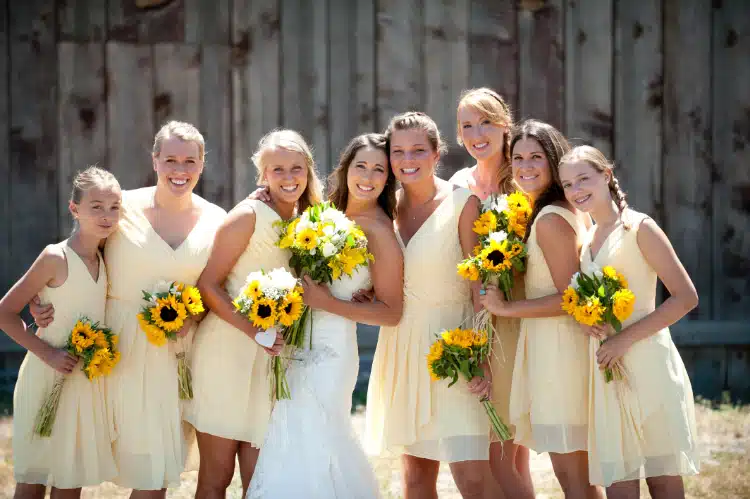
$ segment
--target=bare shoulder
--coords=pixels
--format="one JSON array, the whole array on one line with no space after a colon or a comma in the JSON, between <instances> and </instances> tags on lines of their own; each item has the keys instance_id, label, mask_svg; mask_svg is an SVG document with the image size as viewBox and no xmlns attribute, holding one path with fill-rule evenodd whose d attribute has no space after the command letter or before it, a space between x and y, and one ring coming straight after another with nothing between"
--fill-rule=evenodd
<instances>
[{"instance_id":1,"label":"bare shoulder","mask_svg":"<svg viewBox=\"0 0 750 499\"><path fill-rule=\"evenodd\" d=\"M193 201L198 208L200 209L202 214L213 216L226 216L227 213L225 209L207 200L196 194L193 194Z\"/></svg>"},{"instance_id":2,"label":"bare shoulder","mask_svg":"<svg viewBox=\"0 0 750 499\"><path fill-rule=\"evenodd\" d=\"M542 239L564 237L571 234L575 237L575 231L568 221L561 215L557 213L550 212L543 214L534 221L536 228L537 238Z\"/></svg>"},{"instance_id":3,"label":"bare shoulder","mask_svg":"<svg viewBox=\"0 0 750 499\"><path fill-rule=\"evenodd\" d=\"M387 237L391 236L395 238L393 221L379 209L376 214L368 215L358 218L357 222L369 240L374 237Z\"/></svg>"},{"instance_id":4,"label":"bare shoulder","mask_svg":"<svg viewBox=\"0 0 750 499\"><path fill-rule=\"evenodd\" d=\"M61 285L67 280L68 270L68 262L63 248L67 241L64 241L59 243L47 245L32 266L32 271L39 273L48 284L54 287Z\"/></svg>"}]
</instances>

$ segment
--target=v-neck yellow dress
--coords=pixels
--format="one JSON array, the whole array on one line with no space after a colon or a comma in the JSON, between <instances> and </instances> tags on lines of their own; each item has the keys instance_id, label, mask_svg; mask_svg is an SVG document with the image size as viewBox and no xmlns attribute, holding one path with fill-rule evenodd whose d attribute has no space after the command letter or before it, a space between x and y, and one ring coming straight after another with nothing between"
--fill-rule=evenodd
<instances>
[{"instance_id":1,"label":"v-neck yellow dress","mask_svg":"<svg viewBox=\"0 0 750 499\"><path fill-rule=\"evenodd\" d=\"M591 483L606 486L618 481L668 475L692 475L698 473L699 465L693 395L690 381L680 355L671 338L669 329L665 328L632 346L621 360L628 374L628 384L618 380L606 383L596 361L599 340L589 339L590 398L589 425L589 475ZM657 274L644 257L636 240L640 225L648 216L628 209L623 220L607 237L593 259L589 241L584 245L581 258L581 270L590 273L610 265L625 277L636 299L633 313L623 324L624 329L655 311Z\"/></svg>"},{"instance_id":2,"label":"v-neck yellow dress","mask_svg":"<svg viewBox=\"0 0 750 499\"><path fill-rule=\"evenodd\" d=\"M473 314L470 283L457 276L456 266L463 258L458 232L458 224L461 213L472 192L458 187L443 201L405 245L398 236L404 252L404 310L400 324L395 327L381 327L374 357L367 396L365 445L368 452L376 454L406 454L439 461L452 462L488 459L488 441L489 421L479 398L468 391L464 379L449 388L449 380L431 381L426 359L431 345L441 331L468 324Z\"/></svg>"},{"instance_id":3,"label":"v-neck yellow dress","mask_svg":"<svg viewBox=\"0 0 750 499\"><path fill-rule=\"evenodd\" d=\"M271 358L255 341L210 311L197 329L193 349L193 377L194 399L188 406L186 418L198 431L228 439L248 442L259 448L264 440L272 408L270 368ZM257 200L244 201L252 206L256 216L255 229L250 241L226 279L226 290L231 297L236 297L245 283L249 273L261 270L268 272L276 268L288 268L290 252L275 245L280 235L273 223L281 219L272 208Z\"/></svg>"},{"instance_id":4,"label":"v-neck yellow dress","mask_svg":"<svg viewBox=\"0 0 750 499\"><path fill-rule=\"evenodd\" d=\"M142 290L150 290L161 281L176 281L194 285L206 265L217 229L225 217L224 209L208 203L194 228L177 248L173 249L155 232L142 210L153 197L154 187L124 192L122 217L118 231L109 238L104 250L110 277L110 293L107 301L106 318L111 328L120 333L121 363L108 381L108 396L113 414L116 437L114 448L119 474L115 482L124 487L145 490L155 490L180 484L180 473L184 470L189 425L183 428L182 405L178 395L176 345L172 342L160 347L151 344L139 326L137 316L143 303ZM181 344L190 345L192 333Z\"/></svg>"},{"instance_id":5,"label":"v-neck yellow dress","mask_svg":"<svg viewBox=\"0 0 750 499\"><path fill-rule=\"evenodd\" d=\"M117 472L112 454L110 426L106 407L104 378L89 380L81 368L81 363L65 378L51 437L41 437L34 434L36 416L60 374L31 353L27 353L20 369L14 393L13 442L13 468L17 483L39 484L61 488L74 488L97 485L113 478ZM55 307L55 319L49 327L38 329L37 336L56 348L64 347L76 322L84 315L92 321L104 323L107 280L107 274L103 259L99 257L99 274L96 282L81 258L64 241L58 245L64 252L68 268L68 277L62 285L54 288L45 287L40 294L41 302ZM112 372L120 370L117 365Z\"/></svg>"}]
</instances>

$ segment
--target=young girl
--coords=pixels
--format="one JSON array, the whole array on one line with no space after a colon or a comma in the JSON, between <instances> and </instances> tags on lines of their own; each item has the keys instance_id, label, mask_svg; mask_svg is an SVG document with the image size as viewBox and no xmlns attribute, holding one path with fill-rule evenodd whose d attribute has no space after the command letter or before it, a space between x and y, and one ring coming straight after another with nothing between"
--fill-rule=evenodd
<instances>
[{"instance_id":1,"label":"young girl","mask_svg":"<svg viewBox=\"0 0 750 499\"><path fill-rule=\"evenodd\" d=\"M15 341L29 351L21 366L14 394L13 449L15 479L18 483L15 498L43 498L47 486L53 486L52 496L59 498L79 498L82 486L92 486L114 478L117 473L111 447L112 436L106 407L103 380L96 378L90 381L81 369L78 358L63 349L73 327L82 315L104 324L105 306L108 279L106 269L99 251L99 244L117 229L120 217L121 189L112 173L96 167L91 167L75 175L69 209L76 222L74 230L69 239L46 247L27 272L0 301L0 328ZM51 437L42 437L34 434L36 415L60 375L65 378ZM38 294L42 302L54 304L57 316L53 326L39 329L36 335L18 315L28 302Z\"/></svg>"},{"instance_id":2,"label":"young girl","mask_svg":"<svg viewBox=\"0 0 750 499\"><path fill-rule=\"evenodd\" d=\"M510 401L510 421L516 428L516 442L539 452L549 452L555 473L567 498L601 497L601 491L589 485L587 470L588 375L587 364L588 339L571 318L565 316L560 306L562 293L579 267L579 255L583 236L590 222L588 216L578 211L565 199L558 175L559 160L569 147L564 137L550 125L530 119L521 125L511 141L513 178L535 203L527 231L528 257L525 285L526 299L505 302L497 287L489 286L480 301L494 315L523 318L513 373Z\"/></svg>"},{"instance_id":3,"label":"young girl","mask_svg":"<svg viewBox=\"0 0 750 499\"><path fill-rule=\"evenodd\" d=\"M483 201L492 195L510 194L517 189L512 173L510 148L512 119L509 108L500 95L487 87L465 91L459 100L457 111L457 140L477 162L475 166L460 170L450 178L450 182L469 189ZM493 352L490 365L493 377L491 398L500 418L509 424L509 405L512 375L517 344L520 331L520 320L516 318L496 317L494 321ZM493 476L507 498L533 498L534 494L529 465L529 452L527 448L517 444L512 440L501 442L495 441L494 433L491 433L490 456L490 466ZM523 275L517 275L513 293L514 299L523 299Z\"/></svg>"},{"instance_id":4,"label":"young girl","mask_svg":"<svg viewBox=\"0 0 750 499\"><path fill-rule=\"evenodd\" d=\"M628 287L635 295L634 311L617 334L610 327L594 326L588 329L595 338L590 339L591 417L589 424L589 462L591 483L607 485L607 498L612 499L639 498L639 479L645 477L651 496L656 499L685 497L681 475L697 474L699 462L696 450L696 432L691 384L680 356L667 329L698 305L698 296L692 282L665 234L651 218L628 207L610 163L601 152L590 146L579 146L561 159L560 175L567 201L592 216L596 224L590 231L581 256L581 271L590 273L609 265L626 278ZM599 368L612 367L615 362L621 362L625 369L628 384L619 386L623 381L605 382ZM657 276L670 292L670 297L656 308L655 302ZM608 338L600 348L598 337Z\"/></svg>"},{"instance_id":5,"label":"young girl","mask_svg":"<svg viewBox=\"0 0 750 499\"><path fill-rule=\"evenodd\" d=\"M366 134L354 138L342 153L339 164L330 177L332 188L329 200L360 226L368 239L368 249L375 258L368 268L359 267L349 276L343 276L328 286L315 283L306 275L303 281L304 301L313 310L311 336L312 348L294 354L299 361L291 364L286 372L292 399L279 401L275 404L248 498L301 497L320 499L339 497L376 498L380 496L376 478L351 426L350 417L352 395L356 382L358 370L356 323L393 326L400 321L403 302L403 267L402 254L393 230L392 218L395 206L395 180L388 167L384 137L379 134ZM350 296L359 288L371 284L378 298L375 302L353 303Z\"/></svg>"},{"instance_id":6,"label":"young girl","mask_svg":"<svg viewBox=\"0 0 750 499\"><path fill-rule=\"evenodd\" d=\"M275 130L262 138L253 157L258 173L258 183L268 186L270 198L269 205L257 200L243 200L230 212L217 232L211 255L198 283L206 304L212 310L196 332L192 369L194 397L185 417L198 431L198 444L201 456L196 497L223 497L234 473L235 459L239 460L243 491L247 491L265 435L272 407L271 384L269 380L269 356L265 353L278 354L283 341L279 333L275 346L268 350L254 341L259 329L236 312L232 302L244 285L249 273L260 270L268 271L280 267L288 268L290 252L277 247L278 232L274 225L276 221L292 218L295 214L321 201L321 186L316 173L310 148L297 132L290 130Z\"/></svg>"}]
</instances>

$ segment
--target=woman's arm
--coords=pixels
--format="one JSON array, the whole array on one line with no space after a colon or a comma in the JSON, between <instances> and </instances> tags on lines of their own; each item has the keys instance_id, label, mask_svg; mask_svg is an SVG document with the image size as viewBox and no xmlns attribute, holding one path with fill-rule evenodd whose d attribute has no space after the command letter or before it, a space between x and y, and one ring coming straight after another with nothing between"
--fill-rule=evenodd
<instances>
[{"instance_id":1,"label":"woman's arm","mask_svg":"<svg viewBox=\"0 0 750 499\"><path fill-rule=\"evenodd\" d=\"M480 214L481 203L477 197L472 194L468 199L462 210L459 220L458 231L463 258L470 258L473 254L473 249L479 242L478 234L474 233L473 226ZM480 295L481 283L476 282L471 285L472 298L472 302L475 312L481 311L482 307L480 300Z\"/></svg>"},{"instance_id":2,"label":"woman's arm","mask_svg":"<svg viewBox=\"0 0 750 499\"><path fill-rule=\"evenodd\" d=\"M255 230L256 215L252 207L247 202L242 202L229 213L217 231L211 253L207 263L198 281L197 285L208 308L222 319L255 340L258 330L244 317L237 313L230 297L224 288L224 284L228 275L248 245ZM273 348L264 348L269 354L276 355L280 352L283 341L278 333Z\"/></svg>"},{"instance_id":3,"label":"woman's arm","mask_svg":"<svg viewBox=\"0 0 750 499\"><path fill-rule=\"evenodd\" d=\"M597 359L601 365L610 366L621 357L635 343L642 340L675 323L698 305L698 295L693 283L665 233L652 219L646 219L638 226L637 239L638 245L646 261L654 270L671 295L652 312L641 319L625 328L618 334L610 337L598 350Z\"/></svg>"},{"instance_id":4,"label":"woman's arm","mask_svg":"<svg viewBox=\"0 0 750 499\"><path fill-rule=\"evenodd\" d=\"M403 308L403 255L393 230L393 226L379 221L361 224L368 240L368 247L375 259L370 265L374 293L378 300L366 302L348 301L338 299L331 294L327 287L317 284L306 276L303 282L305 303L312 308L326 311L360 323L378 326L396 326L401 319Z\"/></svg>"},{"instance_id":5,"label":"woman's arm","mask_svg":"<svg viewBox=\"0 0 750 499\"><path fill-rule=\"evenodd\" d=\"M568 286L573 275L580 270L579 255L579 249L576 233L564 218L551 212L535 220L537 240L549 269L554 283L559 293L539 298L515 301L505 301L500 291L495 286L488 286L482 301L486 308L495 315L510 317L529 318L552 317L566 315L561 307L562 293Z\"/></svg>"},{"instance_id":6,"label":"woman's arm","mask_svg":"<svg viewBox=\"0 0 750 499\"><path fill-rule=\"evenodd\" d=\"M40 255L25 274L8 292L0 301L0 328L17 343L35 355L58 372L65 374L72 372L78 362L78 358L70 354L66 350L53 347L37 336L31 328L26 325L20 315L24 307L49 284L56 283L64 283L67 278L67 264L62 250L49 245Z\"/></svg>"}]
</instances>

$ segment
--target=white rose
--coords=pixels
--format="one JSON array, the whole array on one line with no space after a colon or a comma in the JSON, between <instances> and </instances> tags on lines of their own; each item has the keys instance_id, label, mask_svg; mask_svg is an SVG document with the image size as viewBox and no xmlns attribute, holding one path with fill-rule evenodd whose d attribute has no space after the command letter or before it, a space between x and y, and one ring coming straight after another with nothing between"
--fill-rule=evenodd
<instances>
[{"instance_id":1,"label":"white rose","mask_svg":"<svg viewBox=\"0 0 750 499\"><path fill-rule=\"evenodd\" d=\"M508 235L506 232L501 230L502 231L495 232L490 234L489 237L490 241L494 242L499 243L507 239Z\"/></svg>"},{"instance_id":2,"label":"white rose","mask_svg":"<svg viewBox=\"0 0 750 499\"><path fill-rule=\"evenodd\" d=\"M297 281L293 275L289 272L283 268L277 268L268 273L270 279L278 289L282 290L291 291L297 285Z\"/></svg>"},{"instance_id":3,"label":"white rose","mask_svg":"<svg viewBox=\"0 0 750 499\"><path fill-rule=\"evenodd\" d=\"M577 291L578 291L579 287L578 282L578 278L580 274L579 272L576 272L573 276L570 283L570 287L571 287Z\"/></svg>"},{"instance_id":4,"label":"white rose","mask_svg":"<svg viewBox=\"0 0 750 499\"><path fill-rule=\"evenodd\" d=\"M316 248L311 248L313 249L309 250L309 254L314 256L315 254L316 256Z\"/></svg>"},{"instance_id":5,"label":"white rose","mask_svg":"<svg viewBox=\"0 0 750 499\"><path fill-rule=\"evenodd\" d=\"M331 237L335 232L335 227L331 225L325 225L323 229L323 232L325 236Z\"/></svg>"},{"instance_id":6,"label":"white rose","mask_svg":"<svg viewBox=\"0 0 750 499\"><path fill-rule=\"evenodd\" d=\"M509 207L508 201L507 199L507 195L504 195L495 200L494 209L499 212L506 211Z\"/></svg>"},{"instance_id":7,"label":"white rose","mask_svg":"<svg viewBox=\"0 0 750 499\"><path fill-rule=\"evenodd\" d=\"M326 242L323 246L322 249L322 253L325 258L328 258L334 255L337 251L337 249L335 245L330 242Z\"/></svg>"}]
</instances>

